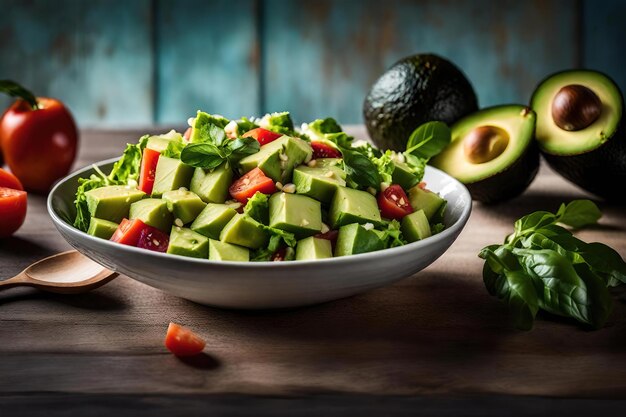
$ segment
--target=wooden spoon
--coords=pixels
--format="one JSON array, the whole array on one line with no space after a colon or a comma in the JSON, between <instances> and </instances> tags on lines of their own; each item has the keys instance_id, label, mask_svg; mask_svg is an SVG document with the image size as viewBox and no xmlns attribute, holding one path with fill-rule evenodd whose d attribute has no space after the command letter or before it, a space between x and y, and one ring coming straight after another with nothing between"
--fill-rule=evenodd
<instances>
[{"instance_id":1,"label":"wooden spoon","mask_svg":"<svg viewBox=\"0 0 626 417\"><path fill-rule=\"evenodd\" d=\"M115 278L118 274L107 269L74 250L70 250L40 260L29 266L19 274L12 278L0 281L0 290L20 286L29 286L46 291L63 294L76 294L90 291L103 285Z\"/></svg>"}]
</instances>

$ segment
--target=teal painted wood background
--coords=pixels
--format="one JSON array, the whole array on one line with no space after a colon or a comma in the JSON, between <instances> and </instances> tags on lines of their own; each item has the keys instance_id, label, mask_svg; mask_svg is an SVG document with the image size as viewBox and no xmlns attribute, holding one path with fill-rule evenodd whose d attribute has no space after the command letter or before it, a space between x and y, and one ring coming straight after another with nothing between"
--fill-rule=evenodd
<instances>
[{"instance_id":1,"label":"teal painted wood background","mask_svg":"<svg viewBox=\"0 0 626 417\"><path fill-rule=\"evenodd\" d=\"M585 67L606 71L626 91L626 55L623 44L626 39L626 1L557 0L494 1L324 0L175 0L0 0L0 78L12 78L34 89L37 94L61 98L71 108L81 126L127 127L154 124L181 124L198 109L233 117L289 109L298 122L332 114L344 123L362 123L361 106L370 84L387 68L403 56L419 52L433 52L449 58L463 69L476 88L481 106L513 102L526 103L535 85L551 72L574 67ZM0 105L5 107L10 101L2 97Z\"/></svg>"}]
</instances>

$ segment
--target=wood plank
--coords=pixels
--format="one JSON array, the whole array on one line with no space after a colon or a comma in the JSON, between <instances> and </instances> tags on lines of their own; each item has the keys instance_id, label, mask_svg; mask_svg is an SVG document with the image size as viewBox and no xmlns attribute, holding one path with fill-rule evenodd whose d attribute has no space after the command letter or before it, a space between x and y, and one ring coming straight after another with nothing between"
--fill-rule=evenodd
<instances>
[{"instance_id":1,"label":"wood plank","mask_svg":"<svg viewBox=\"0 0 626 417\"><path fill-rule=\"evenodd\" d=\"M476 205L468 226L446 255L422 272L395 285L346 299L307 308L278 311L244 312L203 307L123 277L91 293L78 297L43 294L30 289L15 289L0 293L0 339L12 342L0 344L0 402L10 397L13 404L24 404L24 397L47 391L69 394L111 394L113 399L126 394L142 394L134 399L163 394L300 396L316 394L385 396L404 395L431 398L439 396L467 398L478 408L487 397L515 396L621 399L626 395L625 353L626 303L619 301L605 328L592 333L566 320L548 320L542 314L531 332L520 332L511 328L505 306L486 294L481 277L481 260L475 255L482 246L502 240L518 216L537 209L555 210L560 202L586 195L543 166L540 175L525 195L505 204L493 206ZM46 215L43 197L30 196L27 222L14 238L0 241L0 275L9 277L34 260L67 247ZM193 363L176 360L161 345L167 323L172 320L189 325L208 339L207 356ZM80 165L119 154L128 138L136 138L143 132L125 131L109 133L86 130L80 157ZM605 242L626 256L624 207L600 204L605 214L600 227L579 233L584 240ZM624 301L626 289L615 290L616 299ZM348 131L364 138L363 126ZM598 404L617 407L624 404L607 401Z\"/></svg>"},{"instance_id":2,"label":"wood plank","mask_svg":"<svg viewBox=\"0 0 626 417\"><path fill-rule=\"evenodd\" d=\"M299 122L330 115L345 123L362 123L362 102L370 86L383 71L402 57L420 52L433 52L449 58L464 70L475 87L482 106L514 102L527 103L536 84L550 72L575 66L577 56L576 40L577 10L571 2L558 0L517 2L505 1L495 4L489 1L455 2L392 0L383 2L371 1L323 1L291 2L279 0L269 0L264 3L263 40L264 44L263 67L265 91L263 111L291 110Z\"/></svg>"},{"instance_id":3,"label":"wood plank","mask_svg":"<svg viewBox=\"0 0 626 417\"><path fill-rule=\"evenodd\" d=\"M222 0L209 2L200 0L165 1L159 0L156 5L157 74L156 87L158 91L155 120L159 123L183 123L199 109L212 113L218 113L230 118L259 114L259 43L257 37L257 5L255 0L244 0L236 1Z\"/></svg>"},{"instance_id":4,"label":"wood plank","mask_svg":"<svg viewBox=\"0 0 626 417\"><path fill-rule=\"evenodd\" d=\"M64 101L70 108L79 124L92 126L105 125L131 125L152 123L152 60L150 0L140 0L128 2L99 0L84 2L77 0L60 0L52 2L43 0L7 0L2 3L3 11L0 15L0 72L3 78L14 79L30 88L38 95L55 97ZM3 96L0 100L0 108L8 105L12 100Z\"/></svg>"},{"instance_id":5,"label":"wood plank","mask_svg":"<svg viewBox=\"0 0 626 417\"><path fill-rule=\"evenodd\" d=\"M626 92L626 73L624 69L626 65L626 55L617 51L623 51L623 43L626 38L626 28L623 21L626 16L626 3L619 0L611 0L600 2L585 0L583 4L583 41L582 62L584 67L605 72L617 83L623 93Z\"/></svg>"}]
</instances>

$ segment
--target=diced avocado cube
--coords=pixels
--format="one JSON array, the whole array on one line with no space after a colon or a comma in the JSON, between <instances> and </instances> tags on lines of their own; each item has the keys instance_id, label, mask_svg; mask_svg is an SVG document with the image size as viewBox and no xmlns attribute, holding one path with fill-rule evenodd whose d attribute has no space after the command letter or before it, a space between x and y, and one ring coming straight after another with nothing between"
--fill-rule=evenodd
<instances>
[{"instance_id":1,"label":"diced avocado cube","mask_svg":"<svg viewBox=\"0 0 626 417\"><path fill-rule=\"evenodd\" d=\"M171 214L167 207L167 203L165 200L152 198L140 200L130 205L129 219L138 219L147 225L154 227L165 232L169 231L172 225L173 219Z\"/></svg>"},{"instance_id":2,"label":"diced avocado cube","mask_svg":"<svg viewBox=\"0 0 626 417\"><path fill-rule=\"evenodd\" d=\"M224 203L229 196L228 189L231 184L233 175L232 170L225 163L211 171L205 170L201 168L196 168L191 179L190 190L198 195L205 203Z\"/></svg>"},{"instance_id":3,"label":"diced avocado cube","mask_svg":"<svg viewBox=\"0 0 626 417\"><path fill-rule=\"evenodd\" d=\"M268 242L269 237L262 224L253 219L248 216L240 214L236 214L226 225L220 233L220 241L246 247L248 248L255 249L266 246Z\"/></svg>"},{"instance_id":4,"label":"diced avocado cube","mask_svg":"<svg viewBox=\"0 0 626 417\"><path fill-rule=\"evenodd\" d=\"M167 253L198 258L207 258L209 249L209 239L206 237L195 232L190 229L173 226L171 230L170 238Z\"/></svg>"},{"instance_id":5,"label":"diced avocado cube","mask_svg":"<svg viewBox=\"0 0 626 417\"><path fill-rule=\"evenodd\" d=\"M158 152L163 152L167 148L169 143L173 141L178 142L182 142L182 135L174 130L172 130L166 134L150 136L146 143L146 148L154 150Z\"/></svg>"},{"instance_id":6,"label":"diced avocado cube","mask_svg":"<svg viewBox=\"0 0 626 417\"><path fill-rule=\"evenodd\" d=\"M401 230L404 237L408 242L414 242L431 236L431 232L430 225L424 210L420 209L404 217L401 223Z\"/></svg>"},{"instance_id":7,"label":"diced avocado cube","mask_svg":"<svg viewBox=\"0 0 626 417\"><path fill-rule=\"evenodd\" d=\"M186 224L194 221L206 205L195 193L182 189L164 192L162 199L166 201L168 210L172 213L175 219L180 219L181 224Z\"/></svg>"},{"instance_id":8,"label":"diced avocado cube","mask_svg":"<svg viewBox=\"0 0 626 417\"><path fill-rule=\"evenodd\" d=\"M332 251L332 246L330 240L317 238L311 236L297 242L295 258L297 260L308 260L330 258L333 256Z\"/></svg>"},{"instance_id":9,"label":"diced avocado cube","mask_svg":"<svg viewBox=\"0 0 626 417\"><path fill-rule=\"evenodd\" d=\"M270 226L293 233L299 239L305 238L321 231L322 225L321 205L319 201L303 195L284 193L274 193L269 200Z\"/></svg>"},{"instance_id":10,"label":"diced avocado cube","mask_svg":"<svg viewBox=\"0 0 626 417\"><path fill-rule=\"evenodd\" d=\"M249 249L247 248L228 243L217 241L219 240L209 239L209 260L228 261L236 261L249 262Z\"/></svg>"},{"instance_id":11,"label":"diced avocado cube","mask_svg":"<svg viewBox=\"0 0 626 417\"><path fill-rule=\"evenodd\" d=\"M407 164L402 162L394 161L394 168L392 172L392 183L400 185L403 189L407 190L414 186L419 182L419 178L412 172L410 168Z\"/></svg>"},{"instance_id":12,"label":"diced avocado cube","mask_svg":"<svg viewBox=\"0 0 626 417\"><path fill-rule=\"evenodd\" d=\"M433 217L441 208L446 201L436 193L422 188L418 184L409 190L408 197L412 208L416 211L422 209L429 222Z\"/></svg>"},{"instance_id":13,"label":"diced avocado cube","mask_svg":"<svg viewBox=\"0 0 626 417\"><path fill-rule=\"evenodd\" d=\"M346 185L345 179L345 173L339 166L317 167L310 167L306 165L301 165L296 168L293 173L293 183L295 184L297 193L314 198L329 205L338 187Z\"/></svg>"},{"instance_id":14,"label":"diced avocado cube","mask_svg":"<svg viewBox=\"0 0 626 417\"><path fill-rule=\"evenodd\" d=\"M117 185L115 186L109 186L93 189L85 193L87 204L91 217L93 217L118 223L123 219L128 217L130 206L133 203L145 197L145 193L130 186Z\"/></svg>"},{"instance_id":15,"label":"diced avocado cube","mask_svg":"<svg viewBox=\"0 0 626 417\"><path fill-rule=\"evenodd\" d=\"M329 212L329 218L332 228L337 228L348 224L355 223L364 224L368 222L377 225L381 223L381 218L376 199L374 196L367 192L344 187L339 187L332 200Z\"/></svg>"},{"instance_id":16,"label":"diced avocado cube","mask_svg":"<svg viewBox=\"0 0 626 417\"><path fill-rule=\"evenodd\" d=\"M240 160L240 165L244 173L258 167L263 171L265 175L278 182L286 183L291 180L293 169L304 162L309 160L312 156L312 148L308 143L298 138L286 136L282 136L274 141L262 146L259 152L248 156Z\"/></svg>"},{"instance_id":17,"label":"diced avocado cube","mask_svg":"<svg viewBox=\"0 0 626 417\"><path fill-rule=\"evenodd\" d=\"M317 168L324 168L335 167L341 170L342 174L341 175L342 179L346 179L346 174L341 167L342 159L340 158L319 158L314 161L316 161L315 166Z\"/></svg>"},{"instance_id":18,"label":"diced avocado cube","mask_svg":"<svg viewBox=\"0 0 626 417\"><path fill-rule=\"evenodd\" d=\"M110 221L96 218L92 216L87 233L90 235L104 239L110 239L111 237L118 228L118 224Z\"/></svg>"},{"instance_id":19,"label":"diced avocado cube","mask_svg":"<svg viewBox=\"0 0 626 417\"><path fill-rule=\"evenodd\" d=\"M195 168L185 164L180 159L171 158L161 155L158 160L156 169L154 187L153 186L152 197L161 197L164 192L178 189L182 187L188 187Z\"/></svg>"},{"instance_id":20,"label":"diced avocado cube","mask_svg":"<svg viewBox=\"0 0 626 417\"><path fill-rule=\"evenodd\" d=\"M371 252L384 249L384 243L379 236L374 230L369 230L357 223L342 226L339 230L337 240L335 247L335 256L343 256Z\"/></svg>"},{"instance_id":21,"label":"diced avocado cube","mask_svg":"<svg viewBox=\"0 0 626 417\"><path fill-rule=\"evenodd\" d=\"M233 208L222 204L209 203L192 223L190 227L193 230L212 239L218 239L220 234L224 227L237 213Z\"/></svg>"}]
</instances>

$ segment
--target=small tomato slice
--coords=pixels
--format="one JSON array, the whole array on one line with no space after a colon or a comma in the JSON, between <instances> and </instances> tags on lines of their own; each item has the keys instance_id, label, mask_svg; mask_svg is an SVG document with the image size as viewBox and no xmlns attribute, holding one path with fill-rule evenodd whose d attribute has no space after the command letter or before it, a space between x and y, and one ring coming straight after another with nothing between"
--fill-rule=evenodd
<instances>
[{"instance_id":1,"label":"small tomato slice","mask_svg":"<svg viewBox=\"0 0 626 417\"><path fill-rule=\"evenodd\" d=\"M412 213L413 211L407 196L403 189L399 185L395 184L390 186L382 192L379 193L378 200L378 205L382 216L389 219L401 219L408 214Z\"/></svg>"},{"instance_id":2,"label":"small tomato slice","mask_svg":"<svg viewBox=\"0 0 626 417\"><path fill-rule=\"evenodd\" d=\"M166 253L169 243L169 237L167 234L156 228L146 225L145 229L141 230L137 244L137 247L157 252Z\"/></svg>"},{"instance_id":3,"label":"small tomato slice","mask_svg":"<svg viewBox=\"0 0 626 417\"><path fill-rule=\"evenodd\" d=\"M148 226L139 219L127 220L129 219L123 219L119 225L117 229L112 236L110 240L112 241L131 246L137 246L141 235L142 230L146 229Z\"/></svg>"},{"instance_id":4,"label":"small tomato slice","mask_svg":"<svg viewBox=\"0 0 626 417\"><path fill-rule=\"evenodd\" d=\"M4 187L22 191L23 187L21 183L18 178L11 173L1 168L0 169L0 187Z\"/></svg>"},{"instance_id":5,"label":"small tomato slice","mask_svg":"<svg viewBox=\"0 0 626 417\"><path fill-rule=\"evenodd\" d=\"M325 143L313 141L310 143L313 150L313 154L312 159L326 158L339 158L342 156L339 150Z\"/></svg>"},{"instance_id":6,"label":"small tomato slice","mask_svg":"<svg viewBox=\"0 0 626 417\"><path fill-rule=\"evenodd\" d=\"M12 188L0 187L0 238L7 237L11 235L19 229L23 223L26 215L27 207L27 194L25 191L13 189Z\"/></svg>"},{"instance_id":7,"label":"small tomato slice","mask_svg":"<svg viewBox=\"0 0 626 417\"><path fill-rule=\"evenodd\" d=\"M160 154L161 153L155 150L146 148L143 152L143 155L141 163L139 183L138 188L147 194L151 194L153 189L155 179L156 169Z\"/></svg>"},{"instance_id":8,"label":"small tomato slice","mask_svg":"<svg viewBox=\"0 0 626 417\"><path fill-rule=\"evenodd\" d=\"M229 192L231 196L242 204L246 204L249 198L251 198L256 192L260 192L264 194L271 194L277 191L273 180L265 175L261 169L257 167L247 173L234 182L229 188Z\"/></svg>"},{"instance_id":9,"label":"small tomato slice","mask_svg":"<svg viewBox=\"0 0 626 417\"><path fill-rule=\"evenodd\" d=\"M278 133L277 133L261 128L255 128L245 133L242 137L251 137L255 139L259 142L261 146L271 142L277 139L283 135Z\"/></svg>"},{"instance_id":10,"label":"small tomato slice","mask_svg":"<svg viewBox=\"0 0 626 417\"><path fill-rule=\"evenodd\" d=\"M196 355L202 352L206 345L205 341L189 329L172 322L170 322L165 339L165 346L170 352L177 356L191 356Z\"/></svg>"}]
</instances>

